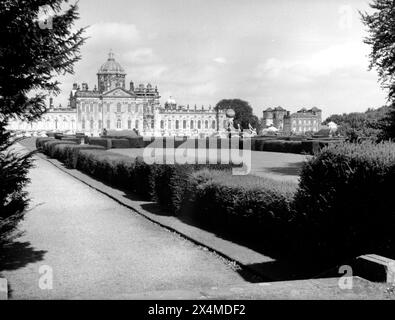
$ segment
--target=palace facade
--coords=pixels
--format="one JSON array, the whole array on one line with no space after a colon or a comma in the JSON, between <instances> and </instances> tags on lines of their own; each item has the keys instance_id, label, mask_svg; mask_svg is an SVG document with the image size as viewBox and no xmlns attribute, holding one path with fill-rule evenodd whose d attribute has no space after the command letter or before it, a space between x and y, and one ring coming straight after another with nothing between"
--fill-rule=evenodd
<instances>
[{"instance_id":1,"label":"palace facade","mask_svg":"<svg viewBox=\"0 0 395 320\"><path fill-rule=\"evenodd\" d=\"M207 136L214 135L219 131L223 131L226 125L226 115L224 111L215 112L211 106L206 109L203 105L201 108L178 105L174 99L168 99L164 106L160 106L160 96L157 86L153 87L150 83L135 86L132 80L126 88L126 73L122 66L115 60L114 53L110 52L107 60L100 68L97 73L97 83L91 90L87 83L78 84L74 82L70 95L68 108L54 108L50 106L49 110L36 125L22 124L14 121L9 128L13 130L34 130L33 126L38 130L83 132L91 136L97 136L105 130L137 130L141 135L158 136Z\"/></svg>"}]
</instances>

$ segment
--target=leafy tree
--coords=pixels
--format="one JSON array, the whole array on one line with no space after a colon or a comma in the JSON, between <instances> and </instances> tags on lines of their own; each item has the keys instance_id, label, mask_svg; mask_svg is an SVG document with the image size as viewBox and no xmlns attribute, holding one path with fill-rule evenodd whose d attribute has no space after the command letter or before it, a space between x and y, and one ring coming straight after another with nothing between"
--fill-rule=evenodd
<instances>
[{"instance_id":1,"label":"leafy tree","mask_svg":"<svg viewBox=\"0 0 395 320\"><path fill-rule=\"evenodd\" d=\"M382 87L388 91L388 97L390 108L389 112L380 120L380 125L384 133L384 138L395 138L395 49L395 0L373 0L370 6L373 10L373 13L361 13L362 21L368 28L369 35L366 37L364 42L372 47L370 55L370 69L375 68L378 72L380 82Z\"/></svg>"},{"instance_id":2,"label":"leafy tree","mask_svg":"<svg viewBox=\"0 0 395 320\"><path fill-rule=\"evenodd\" d=\"M83 28L72 31L73 24L78 17L77 5L68 5L64 0L2 0L0 4L0 147L0 245L9 241L23 215L28 203L27 193L22 190L28 181L27 174L32 164L32 153L20 155L11 148L15 141L10 133L5 128L11 119L17 118L24 121L32 121L41 117L46 111L45 99L47 93L57 94L60 90L58 81L53 80L53 75L73 72L73 65L79 58L79 49L85 40L82 36ZM48 18L45 22L41 18L43 14Z\"/></svg>"},{"instance_id":3,"label":"leafy tree","mask_svg":"<svg viewBox=\"0 0 395 320\"><path fill-rule=\"evenodd\" d=\"M341 135L347 137L351 142L356 142L362 139L364 140L369 139L367 140L377 141L382 139L382 135L381 120L388 112L388 107L384 107L386 106L376 109L369 109L365 112L356 112L347 114L337 115L332 115L325 120L322 124L327 124L332 121L338 125L338 131Z\"/></svg>"},{"instance_id":4,"label":"leafy tree","mask_svg":"<svg viewBox=\"0 0 395 320\"><path fill-rule=\"evenodd\" d=\"M224 99L216 103L215 110L225 110L230 108L234 110L235 112L234 124L237 129L238 123L242 129L249 129L249 123L253 127L257 129L257 132L260 132L261 127L261 123L258 118L258 117L253 114L253 110L251 106L250 106L248 102L240 99Z\"/></svg>"}]
</instances>

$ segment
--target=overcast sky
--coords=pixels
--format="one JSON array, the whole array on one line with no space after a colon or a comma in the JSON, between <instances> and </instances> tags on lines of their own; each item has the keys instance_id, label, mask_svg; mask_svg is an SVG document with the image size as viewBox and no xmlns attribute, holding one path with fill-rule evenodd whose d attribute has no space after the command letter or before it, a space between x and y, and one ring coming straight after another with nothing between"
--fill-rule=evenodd
<instances>
[{"instance_id":1,"label":"overcast sky","mask_svg":"<svg viewBox=\"0 0 395 320\"><path fill-rule=\"evenodd\" d=\"M136 85L149 82L160 90L162 104L171 95L181 104L214 105L222 98L240 98L249 101L256 114L261 118L263 109L280 105L292 111L302 107L309 108L315 106L323 109L325 116L336 113L362 111L370 107L379 107L385 103L385 93L379 88L376 71L368 71L368 59L369 47L361 42L367 31L360 21L358 10L368 10L368 0L278 0L274 1L258 0L98 0L79 0L80 16L77 26L89 26L86 35L90 37L82 49L82 59L75 65L75 75L60 77L62 94L54 100L67 105L67 99L73 82L87 82L91 88L97 83L96 74L101 64L106 61L109 49L113 50L116 60L127 70L127 83L132 79Z\"/></svg>"}]
</instances>

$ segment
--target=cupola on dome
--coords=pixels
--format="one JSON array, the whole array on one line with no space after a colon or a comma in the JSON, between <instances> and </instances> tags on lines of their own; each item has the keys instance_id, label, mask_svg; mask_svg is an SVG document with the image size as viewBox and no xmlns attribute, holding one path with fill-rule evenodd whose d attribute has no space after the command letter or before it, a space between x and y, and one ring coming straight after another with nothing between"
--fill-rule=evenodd
<instances>
[{"instance_id":1,"label":"cupola on dome","mask_svg":"<svg viewBox=\"0 0 395 320\"><path fill-rule=\"evenodd\" d=\"M126 74L125 71L121 65L116 61L115 61L113 52L109 51L109 56L107 60L100 68L98 72L98 74Z\"/></svg>"}]
</instances>

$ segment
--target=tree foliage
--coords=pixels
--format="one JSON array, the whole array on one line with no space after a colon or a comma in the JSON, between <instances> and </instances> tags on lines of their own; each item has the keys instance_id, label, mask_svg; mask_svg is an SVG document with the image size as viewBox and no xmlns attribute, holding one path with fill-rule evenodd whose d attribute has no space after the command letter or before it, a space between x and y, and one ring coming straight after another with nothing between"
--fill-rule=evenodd
<instances>
[{"instance_id":1,"label":"tree foliage","mask_svg":"<svg viewBox=\"0 0 395 320\"><path fill-rule=\"evenodd\" d=\"M381 120L386 116L389 111L388 107L385 106L377 109L369 109L365 112L356 112L347 114L345 113L340 115L338 114L332 115L326 119L323 123L325 125L332 121L338 125L338 132L343 136L347 137L349 141L355 142L361 140L367 140L376 141L381 140L383 134Z\"/></svg>"},{"instance_id":2,"label":"tree foliage","mask_svg":"<svg viewBox=\"0 0 395 320\"><path fill-rule=\"evenodd\" d=\"M234 110L235 112L234 124L236 127L240 124L241 129L249 129L249 124L259 132L261 124L257 116L253 115L253 110L248 102L240 99L223 99L217 103L214 110L225 110L230 108Z\"/></svg>"},{"instance_id":3,"label":"tree foliage","mask_svg":"<svg viewBox=\"0 0 395 320\"><path fill-rule=\"evenodd\" d=\"M73 24L78 17L77 6L62 0L2 0L0 4L0 149L0 243L9 240L16 228L17 222L23 218L24 211L28 203L27 194L22 190L28 181L27 173L32 164L31 153L21 155L13 150L13 138L6 128L9 121L16 118L25 121L31 121L39 118L46 110L45 100L47 93L59 94L59 82L52 78L56 75L73 72L73 65L79 58L79 49L85 40L82 36L84 29L73 30ZM41 18L43 13L48 18L46 23Z\"/></svg>"},{"instance_id":4,"label":"tree foliage","mask_svg":"<svg viewBox=\"0 0 395 320\"><path fill-rule=\"evenodd\" d=\"M373 0L370 6L373 12L369 13L365 12L361 14L362 21L368 27L368 35L363 42L370 45L372 49L370 55L370 69L376 69L378 73L381 86L388 91L388 98L390 105L390 111L380 120L380 125L384 132L383 138L395 138L395 0Z\"/></svg>"}]
</instances>

